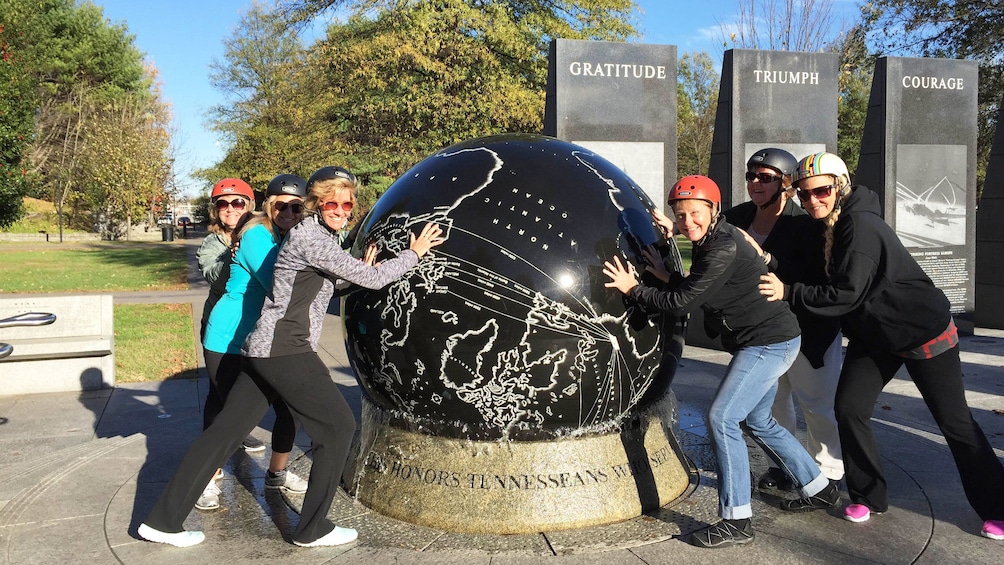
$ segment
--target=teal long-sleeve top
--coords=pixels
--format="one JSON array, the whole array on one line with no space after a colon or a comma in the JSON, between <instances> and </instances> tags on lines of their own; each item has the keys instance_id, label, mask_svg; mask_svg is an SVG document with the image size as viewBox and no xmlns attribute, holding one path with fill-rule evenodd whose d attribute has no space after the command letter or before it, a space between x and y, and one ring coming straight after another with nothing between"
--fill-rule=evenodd
<instances>
[{"instance_id":1,"label":"teal long-sleeve top","mask_svg":"<svg viewBox=\"0 0 1004 565\"><path fill-rule=\"evenodd\" d=\"M223 354L239 354L246 337L254 329L267 293L271 291L274 265L278 254L280 242L265 225L258 224L244 233L232 262L225 292L213 307L207 324L203 345L206 350Z\"/></svg>"}]
</instances>

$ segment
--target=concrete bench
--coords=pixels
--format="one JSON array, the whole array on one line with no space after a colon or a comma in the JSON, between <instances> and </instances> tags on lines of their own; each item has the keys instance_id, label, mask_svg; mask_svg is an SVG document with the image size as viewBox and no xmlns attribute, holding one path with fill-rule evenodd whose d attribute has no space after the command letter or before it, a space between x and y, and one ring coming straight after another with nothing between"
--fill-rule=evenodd
<instances>
[{"instance_id":1,"label":"concrete bench","mask_svg":"<svg viewBox=\"0 0 1004 565\"><path fill-rule=\"evenodd\" d=\"M0 295L0 320L32 312L51 313L57 317L52 324L40 326L20 326L0 328L0 343L9 344L12 348L8 356L0 358L0 396L45 392L92 390L115 386L113 310L112 295L51 296L47 295Z\"/></svg>"}]
</instances>

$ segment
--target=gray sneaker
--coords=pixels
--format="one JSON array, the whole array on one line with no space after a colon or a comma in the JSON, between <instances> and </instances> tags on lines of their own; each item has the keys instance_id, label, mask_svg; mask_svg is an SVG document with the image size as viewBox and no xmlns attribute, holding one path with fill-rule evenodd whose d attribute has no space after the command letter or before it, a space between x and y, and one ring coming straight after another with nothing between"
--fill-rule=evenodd
<instances>
[{"instance_id":1,"label":"gray sneaker","mask_svg":"<svg viewBox=\"0 0 1004 565\"><path fill-rule=\"evenodd\" d=\"M202 510L213 510L220 507L220 502L219 498L221 491L215 480L211 480L204 490L202 494L198 499L195 505L196 508Z\"/></svg>"},{"instance_id":2,"label":"gray sneaker","mask_svg":"<svg viewBox=\"0 0 1004 565\"><path fill-rule=\"evenodd\" d=\"M263 452L266 448L265 444L256 438L250 435L248 435L242 442L241 446L244 451L250 453L256 453Z\"/></svg>"},{"instance_id":3,"label":"gray sneaker","mask_svg":"<svg viewBox=\"0 0 1004 565\"><path fill-rule=\"evenodd\" d=\"M267 489L280 489L287 492L297 494L306 493L308 482L290 471L284 469L275 474L267 471L265 485Z\"/></svg>"}]
</instances>

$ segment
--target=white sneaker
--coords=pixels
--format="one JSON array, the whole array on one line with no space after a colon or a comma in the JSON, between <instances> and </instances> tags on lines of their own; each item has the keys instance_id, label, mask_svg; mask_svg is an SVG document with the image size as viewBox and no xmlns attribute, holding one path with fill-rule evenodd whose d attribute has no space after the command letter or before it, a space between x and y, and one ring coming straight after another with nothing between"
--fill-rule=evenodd
<instances>
[{"instance_id":1,"label":"white sneaker","mask_svg":"<svg viewBox=\"0 0 1004 565\"><path fill-rule=\"evenodd\" d=\"M294 540L294 544L301 547L308 547L331 546L346 544L356 540L358 537L358 533L355 529L336 527L330 533L312 542L301 542Z\"/></svg>"},{"instance_id":2,"label":"white sneaker","mask_svg":"<svg viewBox=\"0 0 1004 565\"><path fill-rule=\"evenodd\" d=\"M205 488L202 494L198 499L195 505L196 508L200 510L213 510L220 507L219 495L221 494L221 490L214 480L211 480Z\"/></svg>"},{"instance_id":3,"label":"white sneaker","mask_svg":"<svg viewBox=\"0 0 1004 565\"><path fill-rule=\"evenodd\" d=\"M149 541L154 542L167 544L179 547L189 547L201 543L205 538L203 531L184 531L176 533L168 533L157 530L149 526L144 523L139 526L138 533L141 537Z\"/></svg>"},{"instance_id":4,"label":"white sneaker","mask_svg":"<svg viewBox=\"0 0 1004 565\"><path fill-rule=\"evenodd\" d=\"M270 472L267 472L265 484L266 488L271 489L280 489L290 493L299 494L306 493L308 482L295 474L287 470L283 470L273 476Z\"/></svg>"}]
</instances>

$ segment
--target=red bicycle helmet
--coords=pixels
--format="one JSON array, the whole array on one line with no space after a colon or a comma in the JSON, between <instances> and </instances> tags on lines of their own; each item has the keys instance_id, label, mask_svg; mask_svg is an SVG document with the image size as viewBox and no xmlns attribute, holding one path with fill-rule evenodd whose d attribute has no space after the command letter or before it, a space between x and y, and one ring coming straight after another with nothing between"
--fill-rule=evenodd
<instances>
[{"instance_id":1,"label":"red bicycle helmet","mask_svg":"<svg viewBox=\"0 0 1004 565\"><path fill-rule=\"evenodd\" d=\"M215 200L217 197L225 195L238 195L244 197L253 203L255 200L254 193L250 185L241 179L231 178L224 178L216 183L213 188L211 194L211 200Z\"/></svg>"},{"instance_id":2,"label":"red bicycle helmet","mask_svg":"<svg viewBox=\"0 0 1004 565\"><path fill-rule=\"evenodd\" d=\"M670 192L668 198L668 202L670 205L677 200L697 199L706 201L714 205L716 209L721 206L721 196L719 188L713 180L705 176L699 175L690 175L682 178L675 183Z\"/></svg>"}]
</instances>

